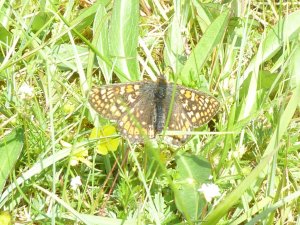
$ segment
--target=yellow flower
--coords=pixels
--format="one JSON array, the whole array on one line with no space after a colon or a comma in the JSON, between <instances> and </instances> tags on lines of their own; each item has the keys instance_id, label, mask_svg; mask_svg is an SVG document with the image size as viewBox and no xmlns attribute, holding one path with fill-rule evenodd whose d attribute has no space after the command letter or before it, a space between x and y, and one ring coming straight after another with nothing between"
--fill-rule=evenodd
<instances>
[{"instance_id":1,"label":"yellow flower","mask_svg":"<svg viewBox=\"0 0 300 225\"><path fill-rule=\"evenodd\" d=\"M63 105L63 109L64 113L69 114L73 113L75 110L75 105L69 102L67 102L67 103Z\"/></svg>"},{"instance_id":2,"label":"yellow flower","mask_svg":"<svg viewBox=\"0 0 300 225\"><path fill-rule=\"evenodd\" d=\"M12 225L12 218L11 214L7 211L4 211L0 212L0 224L3 225Z\"/></svg>"},{"instance_id":3,"label":"yellow flower","mask_svg":"<svg viewBox=\"0 0 300 225\"><path fill-rule=\"evenodd\" d=\"M76 149L76 153L71 156L71 162L70 162L72 166L74 166L78 164L78 161L84 162L85 164L85 161L88 156L88 151L87 149L83 147L80 147Z\"/></svg>"},{"instance_id":4,"label":"yellow flower","mask_svg":"<svg viewBox=\"0 0 300 225\"><path fill-rule=\"evenodd\" d=\"M100 154L104 155L108 154L109 151L116 151L119 145L121 140L120 137L112 137L115 136L117 133L115 127L110 125L109 125L99 128L94 127L90 135L90 139L99 138L100 138L99 142L97 144L97 152Z\"/></svg>"},{"instance_id":5,"label":"yellow flower","mask_svg":"<svg viewBox=\"0 0 300 225\"><path fill-rule=\"evenodd\" d=\"M75 166L78 165L79 161L83 162L84 163L88 166L91 166L91 162L87 159L88 155L88 151L85 147L81 146L80 147L80 143L76 143L78 144L73 146L72 144L71 144L62 140L60 142L62 146L66 149L70 150L72 154L70 160L70 164L71 166Z\"/></svg>"}]
</instances>

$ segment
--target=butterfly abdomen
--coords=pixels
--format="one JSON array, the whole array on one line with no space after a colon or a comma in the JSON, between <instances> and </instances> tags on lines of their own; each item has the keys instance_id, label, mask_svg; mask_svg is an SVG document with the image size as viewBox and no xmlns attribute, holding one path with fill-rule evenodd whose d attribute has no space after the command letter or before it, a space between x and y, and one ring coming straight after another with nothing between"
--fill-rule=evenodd
<instances>
[{"instance_id":1,"label":"butterfly abdomen","mask_svg":"<svg viewBox=\"0 0 300 225\"><path fill-rule=\"evenodd\" d=\"M166 106L163 104L166 104L165 100L166 96L167 89L167 85L166 81L162 78L161 78L158 80L157 87L155 94L155 113L154 111L155 117L155 124L154 122L155 133L159 133L164 129L165 123L165 117L166 113L165 110Z\"/></svg>"}]
</instances>

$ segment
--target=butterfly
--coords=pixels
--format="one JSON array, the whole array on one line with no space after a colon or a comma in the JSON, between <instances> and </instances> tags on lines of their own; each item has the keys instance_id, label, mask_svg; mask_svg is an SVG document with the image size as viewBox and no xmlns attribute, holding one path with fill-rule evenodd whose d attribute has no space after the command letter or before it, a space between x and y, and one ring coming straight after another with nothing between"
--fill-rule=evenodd
<instances>
[{"instance_id":1,"label":"butterfly","mask_svg":"<svg viewBox=\"0 0 300 225\"><path fill-rule=\"evenodd\" d=\"M218 111L220 104L216 98L205 93L196 90L172 83L168 83L164 76L159 76L157 82L149 81L145 81L106 85L98 87L93 87L89 95L89 102L93 109L102 116L111 120L116 121L122 136L127 138L133 143L143 143L146 138L153 139L165 129L175 131L182 131L183 134L169 136L171 143L178 146L184 143L190 135L184 135L184 131L189 131L206 123L211 120ZM169 111L170 113L169 120L167 120Z\"/></svg>"}]
</instances>

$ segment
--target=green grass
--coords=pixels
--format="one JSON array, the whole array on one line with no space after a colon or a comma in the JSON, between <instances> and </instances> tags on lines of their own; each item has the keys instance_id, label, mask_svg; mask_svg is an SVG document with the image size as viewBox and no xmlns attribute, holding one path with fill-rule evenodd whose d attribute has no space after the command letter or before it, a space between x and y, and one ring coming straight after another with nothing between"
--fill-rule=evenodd
<instances>
[{"instance_id":1,"label":"green grass","mask_svg":"<svg viewBox=\"0 0 300 225\"><path fill-rule=\"evenodd\" d=\"M300 224L300 121L299 117L300 87L300 47L299 43L300 23L300 9L298 1L281 3L252 1L249 5L240 5L240 1L234 1L231 5L214 2L201 3L197 1L121 1L98 1L86 9L79 5L79 1L53 2L42 1L0 2L0 152L0 224L7 224L11 221L22 224L247 224ZM91 86L149 79L154 81L161 72L170 81L213 94L221 101L221 109L211 122L193 132L193 138L180 148L149 142L145 146L133 145L123 138L116 147L116 142L103 145L104 135L91 135L93 128L114 124L96 114L87 101ZM203 183L213 183L219 186L221 194L208 203L198 190ZM82 183L76 190L71 190L71 180L79 175ZM99 148L109 150L107 155L99 154ZM23 92L27 84L28 94Z\"/></svg>"}]
</instances>

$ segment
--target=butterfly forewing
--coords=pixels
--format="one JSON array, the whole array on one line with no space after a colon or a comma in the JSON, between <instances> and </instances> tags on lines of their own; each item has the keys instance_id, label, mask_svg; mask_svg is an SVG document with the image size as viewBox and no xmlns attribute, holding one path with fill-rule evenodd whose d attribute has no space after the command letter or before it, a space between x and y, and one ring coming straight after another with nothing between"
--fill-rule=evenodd
<instances>
[{"instance_id":1,"label":"butterfly forewing","mask_svg":"<svg viewBox=\"0 0 300 225\"><path fill-rule=\"evenodd\" d=\"M112 120L119 120L124 113L125 113L128 108L130 108L136 104L140 97L140 88L143 83L142 82L138 82L133 84L126 84L106 85L99 87L93 87L90 94L89 98L89 102L94 109L102 116Z\"/></svg>"},{"instance_id":2,"label":"butterfly forewing","mask_svg":"<svg viewBox=\"0 0 300 225\"><path fill-rule=\"evenodd\" d=\"M89 101L92 107L102 116L112 120L117 121L118 126L123 136L125 136L132 142L142 142L145 136L152 138L155 136L153 127L154 95L152 90L154 89L156 84L152 82L137 82L131 83L109 85L105 85L101 87L94 87L90 94Z\"/></svg>"},{"instance_id":3,"label":"butterfly forewing","mask_svg":"<svg viewBox=\"0 0 300 225\"><path fill-rule=\"evenodd\" d=\"M186 115L192 127L198 127L206 123L211 120L218 111L219 109L219 103L217 99L205 93L191 89L183 87L178 85L177 88L176 86L178 95L176 99L176 105L180 105L183 108Z\"/></svg>"},{"instance_id":4,"label":"butterfly forewing","mask_svg":"<svg viewBox=\"0 0 300 225\"><path fill-rule=\"evenodd\" d=\"M180 85L169 84L167 93L166 102L172 102L172 93L175 91L173 107L171 114L170 120L168 125L168 129L172 131L182 131L183 135L175 135L171 136L173 144L177 145L186 141L189 136L183 133L187 131L191 131L195 127L199 127L204 124L208 122L217 112L219 108L219 102L213 97L205 93L188 88L184 87Z\"/></svg>"}]
</instances>

